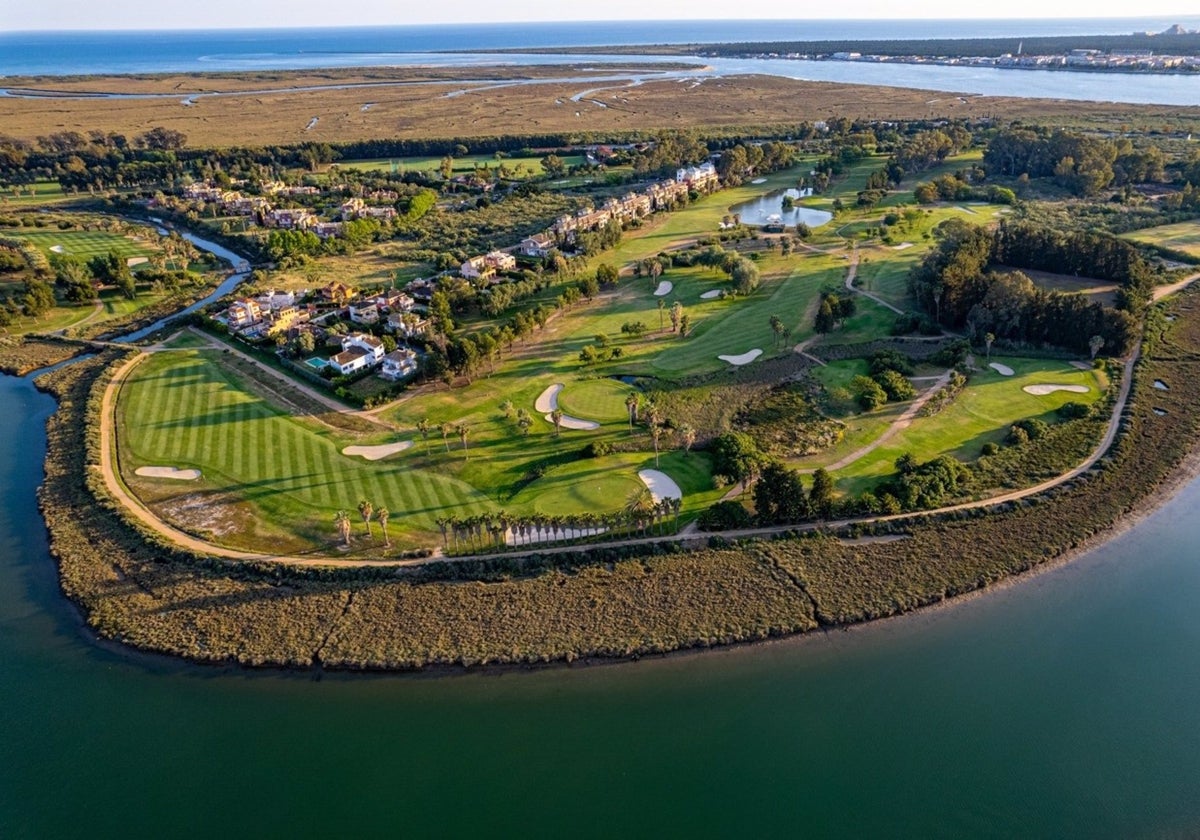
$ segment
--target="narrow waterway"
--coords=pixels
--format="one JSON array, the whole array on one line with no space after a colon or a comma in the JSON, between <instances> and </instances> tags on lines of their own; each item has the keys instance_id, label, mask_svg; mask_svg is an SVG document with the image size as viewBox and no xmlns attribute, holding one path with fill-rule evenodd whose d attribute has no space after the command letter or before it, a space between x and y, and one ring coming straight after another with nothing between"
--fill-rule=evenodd
<instances>
[{"instance_id":1,"label":"narrow waterway","mask_svg":"<svg viewBox=\"0 0 1200 840\"><path fill-rule=\"evenodd\" d=\"M92 641L60 594L33 493L42 476L45 420L55 406L26 380L3 376L0 386L0 681L0 834L6 837L284 836L505 834L640 835L665 831L682 836L1103 837L1185 835L1200 826L1200 521L1200 481L1123 537L1064 568L951 608L854 631L738 649L608 666L426 677L287 674L204 668L126 654Z\"/></svg>"}]
</instances>

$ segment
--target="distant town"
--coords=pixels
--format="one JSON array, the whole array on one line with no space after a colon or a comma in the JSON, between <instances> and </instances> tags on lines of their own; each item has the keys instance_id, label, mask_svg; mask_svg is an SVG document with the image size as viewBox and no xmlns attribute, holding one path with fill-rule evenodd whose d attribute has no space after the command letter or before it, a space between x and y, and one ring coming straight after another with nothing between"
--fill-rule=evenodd
<instances>
[{"instance_id":1,"label":"distant town","mask_svg":"<svg viewBox=\"0 0 1200 840\"><path fill-rule=\"evenodd\" d=\"M1149 49L1109 49L1078 48L1056 53L1025 53L1023 42L1019 42L1015 51L998 55L964 55L890 54L841 50L826 52L762 52L749 57L798 60L839 61L981 67L1004 69L1112 72L1184 73L1200 72L1200 55L1162 53ZM1158 34L1166 36L1194 35L1198 32L1175 25ZM1142 32L1133 35L1150 38L1155 37L1155 33Z\"/></svg>"}]
</instances>

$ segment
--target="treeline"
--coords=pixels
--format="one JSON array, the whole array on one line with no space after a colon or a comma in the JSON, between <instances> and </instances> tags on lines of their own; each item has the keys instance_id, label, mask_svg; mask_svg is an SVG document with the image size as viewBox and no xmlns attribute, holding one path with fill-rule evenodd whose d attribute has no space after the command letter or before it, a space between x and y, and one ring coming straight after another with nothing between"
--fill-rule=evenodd
<instances>
[{"instance_id":1,"label":"treeline","mask_svg":"<svg viewBox=\"0 0 1200 840\"><path fill-rule=\"evenodd\" d=\"M1109 237L1090 234L1059 234L1003 227L995 233L959 222L942 226L942 240L909 275L909 288L920 307L942 326L965 331L978 340L988 334L1007 341L1058 346L1094 356L1100 347L1115 355L1128 352L1136 338L1136 315L1143 309L1149 296L1149 278L1138 256L1112 256L1127 244ZM1077 264L1098 270L1126 260L1132 271L1122 280L1121 301L1125 309L1114 309L1090 302L1082 295L1039 290L1024 274L1003 274L988 270L1000 254L1020 262L1017 267L1046 270L1061 267L1054 256L1065 257L1073 251L1091 251L1088 257L1078 256ZM1023 236L1030 237L1024 244L1013 244ZM1047 255L1036 251L1038 244L1047 249Z\"/></svg>"},{"instance_id":2,"label":"treeline","mask_svg":"<svg viewBox=\"0 0 1200 840\"><path fill-rule=\"evenodd\" d=\"M1014 128L1001 131L991 138L984 156L984 164L988 174L1030 178L1052 177L1058 185L1079 196L1090 196L1109 186L1146 183L1160 183L1168 180L1165 157L1160 149L1154 146L1138 149L1127 139L1112 140L1086 136L1062 130L1051 130L1040 128Z\"/></svg>"}]
</instances>

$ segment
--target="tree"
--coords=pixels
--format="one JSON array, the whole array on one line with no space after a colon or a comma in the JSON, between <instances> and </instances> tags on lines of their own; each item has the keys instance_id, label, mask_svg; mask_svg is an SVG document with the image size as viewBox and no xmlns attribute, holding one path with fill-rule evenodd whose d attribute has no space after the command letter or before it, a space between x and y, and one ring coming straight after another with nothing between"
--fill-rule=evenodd
<instances>
[{"instance_id":1,"label":"tree","mask_svg":"<svg viewBox=\"0 0 1200 840\"><path fill-rule=\"evenodd\" d=\"M469 432L469 427L465 424L458 424L455 428L455 430L459 436L464 453L464 460L469 460L469 455L467 443Z\"/></svg>"},{"instance_id":2,"label":"tree","mask_svg":"<svg viewBox=\"0 0 1200 840\"><path fill-rule=\"evenodd\" d=\"M1098 335L1094 335L1089 340L1088 345L1091 359L1094 360L1099 352L1104 346L1106 342L1105 337Z\"/></svg>"},{"instance_id":3,"label":"tree","mask_svg":"<svg viewBox=\"0 0 1200 840\"><path fill-rule=\"evenodd\" d=\"M542 158L540 162L543 169L546 173L552 177L561 177L566 171L566 163L558 155L551 153Z\"/></svg>"},{"instance_id":4,"label":"tree","mask_svg":"<svg viewBox=\"0 0 1200 840\"><path fill-rule=\"evenodd\" d=\"M555 436L559 438L561 431L561 425L563 417L563 412L557 407L550 412L551 419L555 428Z\"/></svg>"},{"instance_id":5,"label":"tree","mask_svg":"<svg viewBox=\"0 0 1200 840\"><path fill-rule=\"evenodd\" d=\"M607 288L616 285L619 280L619 271L615 266L605 263L601 263L596 270L595 277L600 286Z\"/></svg>"},{"instance_id":6,"label":"tree","mask_svg":"<svg viewBox=\"0 0 1200 840\"><path fill-rule=\"evenodd\" d=\"M656 469L659 465L660 449L660 442L662 431L662 427L656 422L651 422L650 427L650 431L654 448L655 456L655 463Z\"/></svg>"},{"instance_id":7,"label":"tree","mask_svg":"<svg viewBox=\"0 0 1200 840\"><path fill-rule=\"evenodd\" d=\"M697 436L695 428L688 424L684 424L679 428L678 433L680 440L684 447L685 455L690 453L691 448L695 443Z\"/></svg>"},{"instance_id":8,"label":"tree","mask_svg":"<svg viewBox=\"0 0 1200 840\"><path fill-rule=\"evenodd\" d=\"M450 432L454 430L453 424L446 422L440 425L439 429L443 438L444 445L446 453L449 453L448 437Z\"/></svg>"},{"instance_id":9,"label":"tree","mask_svg":"<svg viewBox=\"0 0 1200 840\"><path fill-rule=\"evenodd\" d=\"M385 547L390 547L390 539L387 531L387 527L390 514L386 507L380 506L376 512L376 517L380 524L381 530L383 535Z\"/></svg>"},{"instance_id":10,"label":"tree","mask_svg":"<svg viewBox=\"0 0 1200 840\"><path fill-rule=\"evenodd\" d=\"M871 378L859 375L851 379L850 388L860 406L866 411L872 411L887 403L887 394L881 386Z\"/></svg>"},{"instance_id":11,"label":"tree","mask_svg":"<svg viewBox=\"0 0 1200 840\"><path fill-rule=\"evenodd\" d=\"M809 506L799 472L787 467L777 461L771 461L763 466L761 473L754 487L753 497L759 520L762 524L779 524L799 521L809 515Z\"/></svg>"},{"instance_id":12,"label":"tree","mask_svg":"<svg viewBox=\"0 0 1200 840\"><path fill-rule=\"evenodd\" d=\"M672 332L677 332L679 329L681 318L683 314L683 306L679 301L675 301L672 305L670 311L670 318L672 325Z\"/></svg>"},{"instance_id":13,"label":"tree","mask_svg":"<svg viewBox=\"0 0 1200 840\"><path fill-rule=\"evenodd\" d=\"M813 475L813 482L809 494L809 503L813 511L821 517L826 518L831 514L834 496L834 483L827 471L823 468L818 468Z\"/></svg>"},{"instance_id":14,"label":"tree","mask_svg":"<svg viewBox=\"0 0 1200 840\"><path fill-rule=\"evenodd\" d=\"M368 501L364 499L358 503L357 508L364 522L368 538L371 538L370 520L373 513L373 505Z\"/></svg>"},{"instance_id":15,"label":"tree","mask_svg":"<svg viewBox=\"0 0 1200 840\"><path fill-rule=\"evenodd\" d=\"M630 392L625 399L625 404L629 417L629 423L631 434L633 431L634 423L638 420L639 396L636 392Z\"/></svg>"},{"instance_id":16,"label":"tree","mask_svg":"<svg viewBox=\"0 0 1200 840\"><path fill-rule=\"evenodd\" d=\"M829 333L834 329L835 323L835 318L832 306L828 297L822 299L817 315L815 316L814 327L815 331L819 333Z\"/></svg>"},{"instance_id":17,"label":"tree","mask_svg":"<svg viewBox=\"0 0 1200 840\"><path fill-rule=\"evenodd\" d=\"M752 293L758 288L760 281L760 275L757 265L746 257L739 257L732 266L731 277L740 295L748 295Z\"/></svg>"},{"instance_id":18,"label":"tree","mask_svg":"<svg viewBox=\"0 0 1200 840\"><path fill-rule=\"evenodd\" d=\"M520 407L517 412L516 424L524 436L528 434L534 422L532 417L526 409Z\"/></svg>"},{"instance_id":19,"label":"tree","mask_svg":"<svg viewBox=\"0 0 1200 840\"><path fill-rule=\"evenodd\" d=\"M993 333L987 332L984 336L984 341L986 349L986 357L989 362L990 360L990 352L996 337Z\"/></svg>"},{"instance_id":20,"label":"tree","mask_svg":"<svg viewBox=\"0 0 1200 840\"><path fill-rule=\"evenodd\" d=\"M429 434L432 428L432 423L426 418L417 421L416 427L424 440L427 456L431 454L428 442Z\"/></svg>"},{"instance_id":21,"label":"tree","mask_svg":"<svg viewBox=\"0 0 1200 840\"><path fill-rule=\"evenodd\" d=\"M335 525L342 540L345 547L349 548L351 539L351 521L349 516L345 510L339 510L336 514L334 518Z\"/></svg>"},{"instance_id":22,"label":"tree","mask_svg":"<svg viewBox=\"0 0 1200 840\"><path fill-rule=\"evenodd\" d=\"M786 337L789 331L780 317L776 315L771 315L769 321L771 327L776 349L780 343Z\"/></svg>"},{"instance_id":23,"label":"tree","mask_svg":"<svg viewBox=\"0 0 1200 840\"><path fill-rule=\"evenodd\" d=\"M714 475L721 476L731 482L742 481L757 471L762 458L762 454L755 440L747 434L740 432L729 432L716 437L712 446Z\"/></svg>"},{"instance_id":24,"label":"tree","mask_svg":"<svg viewBox=\"0 0 1200 840\"><path fill-rule=\"evenodd\" d=\"M689 335L691 327L691 319L689 314L685 313L681 315L679 323L679 332L681 338L685 338Z\"/></svg>"}]
</instances>

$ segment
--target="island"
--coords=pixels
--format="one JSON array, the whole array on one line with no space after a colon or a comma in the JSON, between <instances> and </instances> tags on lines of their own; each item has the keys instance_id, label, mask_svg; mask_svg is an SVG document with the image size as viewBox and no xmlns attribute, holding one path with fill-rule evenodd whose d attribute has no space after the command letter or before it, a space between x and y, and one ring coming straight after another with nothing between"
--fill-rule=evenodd
<instances>
[{"instance_id":1,"label":"island","mask_svg":"<svg viewBox=\"0 0 1200 840\"><path fill-rule=\"evenodd\" d=\"M0 155L0 364L57 396L40 499L64 591L99 637L200 662L305 668L396 669L532 664L635 657L844 627L929 606L1066 559L1156 503L1190 467L1200 415L1200 298L1200 159L1191 140L1198 109L949 97L932 106L923 92L859 92L857 87L736 77L690 86L637 69L599 82L577 68L551 80L505 68L494 80L450 78L336 79L324 88L302 74L270 80L213 76L181 103L176 78L32 80L0 104L10 114ZM408 128L378 104L381 88L421 99L422 125ZM28 103L48 96L80 130L40 131ZM337 101L352 128L339 140L307 106ZM485 101L504 104L471 134L443 128ZM208 107L238 111L237 125L206 120L199 141L187 130ZM766 123L752 90L779 109Z\"/></svg>"}]
</instances>

